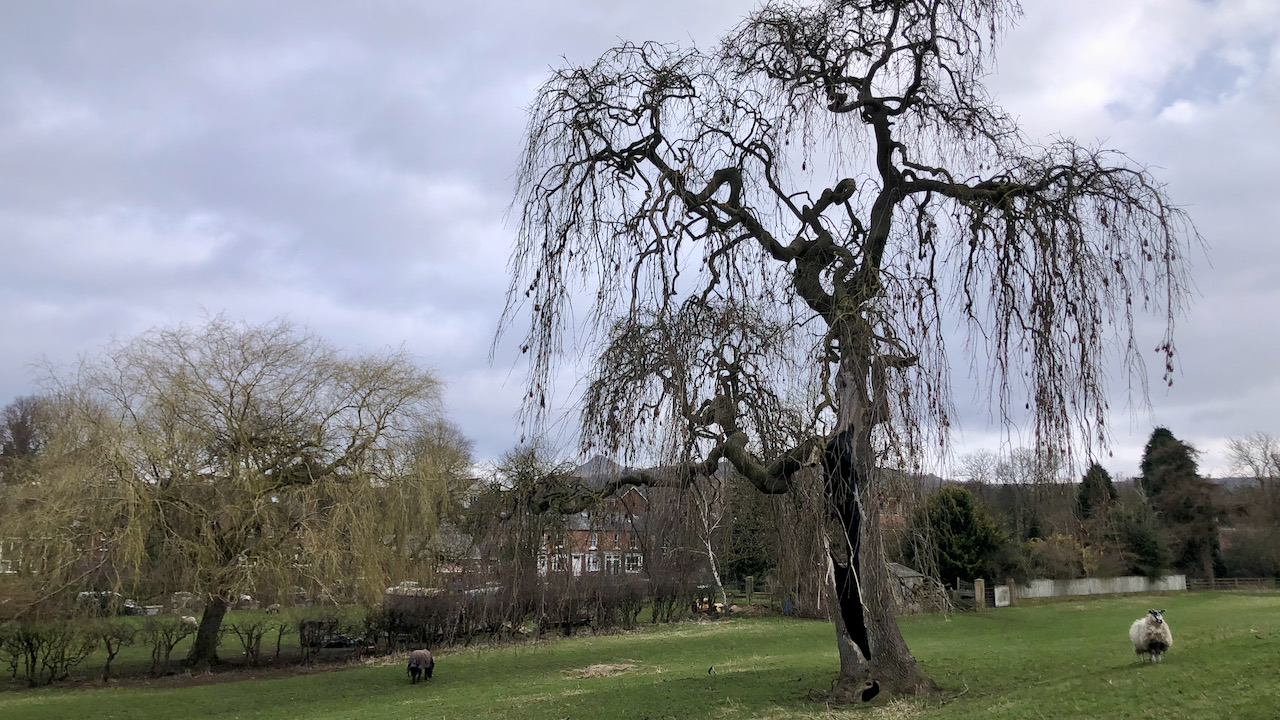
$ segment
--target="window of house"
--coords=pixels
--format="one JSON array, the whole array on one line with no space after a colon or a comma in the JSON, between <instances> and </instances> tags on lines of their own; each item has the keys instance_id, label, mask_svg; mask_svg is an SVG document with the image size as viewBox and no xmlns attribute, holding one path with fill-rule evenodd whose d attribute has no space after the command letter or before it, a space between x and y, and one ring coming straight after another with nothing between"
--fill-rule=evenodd
<instances>
[{"instance_id":1,"label":"window of house","mask_svg":"<svg viewBox=\"0 0 1280 720\"><path fill-rule=\"evenodd\" d=\"M617 549L621 547L620 540L620 533L614 533L614 548Z\"/></svg>"},{"instance_id":2,"label":"window of house","mask_svg":"<svg viewBox=\"0 0 1280 720\"><path fill-rule=\"evenodd\" d=\"M635 550L639 549L638 540L636 533L632 532L629 536L630 549Z\"/></svg>"},{"instance_id":3,"label":"window of house","mask_svg":"<svg viewBox=\"0 0 1280 720\"><path fill-rule=\"evenodd\" d=\"M548 567L548 557L544 554L539 554L537 561L537 566L539 574L546 574Z\"/></svg>"},{"instance_id":4,"label":"window of house","mask_svg":"<svg viewBox=\"0 0 1280 720\"><path fill-rule=\"evenodd\" d=\"M600 562L600 555L597 553L591 553L586 556L586 572L599 572L601 567Z\"/></svg>"},{"instance_id":5,"label":"window of house","mask_svg":"<svg viewBox=\"0 0 1280 720\"><path fill-rule=\"evenodd\" d=\"M568 556L561 554L555 554L550 557L550 567L553 572L561 572L567 570L568 560Z\"/></svg>"},{"instance_id":6,"label":"window of house","mask_svg":"<svg viewBox=\"0 0 1280 720\"><path fill-rule=\"evenodd\" d=\"M617 553L605 553L605 572L609 574L620 574L622 570L621 559L621 555Z\"/></svg>"},{"instance_id":7,"label":"window of house","mask_svg":"<svg viewBox=\"0 0 1280 720\"><path fill-rule=\"evenodd\" d=\"M592 532L589 537L589 550L596 550L598 547L598 533Z\"/></svg>"},{"instance_id":8,"label":"window of house","mask_svg":"<svg viewBox=\"0 0 1280 720\"><path fill-rule=\"evenodd\" d=\"M643 564L643 555L636 553L628 553L626 556L626 572L631 573L636 573L641 571Z\"/></svg>"}]
</instances>

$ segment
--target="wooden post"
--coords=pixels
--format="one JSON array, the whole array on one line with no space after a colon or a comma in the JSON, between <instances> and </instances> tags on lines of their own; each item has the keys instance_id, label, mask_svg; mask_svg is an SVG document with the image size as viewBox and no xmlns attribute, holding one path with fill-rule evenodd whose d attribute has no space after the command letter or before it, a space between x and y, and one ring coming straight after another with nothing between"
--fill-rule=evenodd
<instances>
[{"instance_id":1,"label":"wooden post","mask_svg":"<svg viewBox=\"0 0 1280 720\"><path fill-rule=\"evenodd\" d=\"M754 580L754 576L749 575L745 577L746 589L746 601L748 606L753 605Z\"/></svg>"},{"instance_id":2,"label":"wooden post","mask_svg":"<svg viewBox=\"0 0 1280 720\"><path fill-rule=\"evenodd\" d=\"M974 581L975 603L976 609L980 610L985 607L985 580L981 578L976 578Z\"/></svg>"},{"instance_id":3,"label":"wooden post","mask_svg":"<svg viewBox=\"0 0 1280 720\"><path fill-rule=\"evenodd\" d=\"M1017 592L1016 594L1016 584L1012 578L1007 578L1006 583L1009 593L1009 605L1016 605Z\"/></svg>"}]
</instances>

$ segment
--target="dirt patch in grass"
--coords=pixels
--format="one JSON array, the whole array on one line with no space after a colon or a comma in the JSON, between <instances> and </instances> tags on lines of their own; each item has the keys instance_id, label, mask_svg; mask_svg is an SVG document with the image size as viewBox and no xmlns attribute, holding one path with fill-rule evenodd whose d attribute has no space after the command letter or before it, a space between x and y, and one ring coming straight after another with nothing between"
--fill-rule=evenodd
<instances>
[{"instance_id":1,"label":"dirt patch in grass","mask_svg":"<svg viewBox=\"0 0 1280 720\"><path fill-rule=\"evenodd\" d=\"M587 678L608 677L620 674L634 670L636 666L633 664L595 664L582 669L576 672L576 677L585 679Z\"/></svg>"}]
</instances>

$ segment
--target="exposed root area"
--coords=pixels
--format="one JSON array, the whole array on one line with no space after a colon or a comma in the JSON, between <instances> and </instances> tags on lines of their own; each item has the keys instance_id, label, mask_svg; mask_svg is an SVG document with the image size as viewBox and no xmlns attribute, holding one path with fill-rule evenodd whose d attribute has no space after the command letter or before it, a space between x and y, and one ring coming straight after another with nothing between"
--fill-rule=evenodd
<instances>
[{"instance_id":1,"label":"exposed root area","mask_svg":"<svg viewBox=\"0 0 1280 720\"><path fill-rule=\"evenodd\" d=\"M880 705L892 700L911 697L920 698L942 697L942 689L930 678L922 674L899 681L877 679L874 674L861 678L843 678L835 682L830 692L821 699L830 705L854 705L870 703Z\"/></svg>"}]
</instances>

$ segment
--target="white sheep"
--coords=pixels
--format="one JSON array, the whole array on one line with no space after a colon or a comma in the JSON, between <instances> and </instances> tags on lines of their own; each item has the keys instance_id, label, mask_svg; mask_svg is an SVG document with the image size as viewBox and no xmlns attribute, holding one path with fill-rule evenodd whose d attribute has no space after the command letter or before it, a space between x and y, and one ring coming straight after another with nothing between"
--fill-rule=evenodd
<instances>
[{"instance_id":1,"label":"white sheep","mask_svg":"<svg viewBox=\"0 0 1280 720\"><path fill-rule=\"evenodd\" d=\"M184 626L193 630L198 630L199 626L198 620L192 616L180 616L180 623Z\"/></svg>"},{"instance_id":2,"label":"white sheep","mask_svg":"<svg viewBox=\"0 0 1280 720\"><path fill-rule=\"evenodd\" d=\"M1169 627L1161 615L1166 611L1153 609L1148 611L1147 615L1137 620L1131 625L1129 634L1136 654L1146 655L1151 662L1160 663L1163 655L1171 646L1173 641Z\"/></svg>"}]
</instances>

